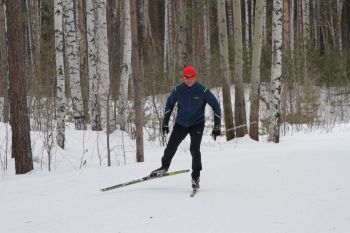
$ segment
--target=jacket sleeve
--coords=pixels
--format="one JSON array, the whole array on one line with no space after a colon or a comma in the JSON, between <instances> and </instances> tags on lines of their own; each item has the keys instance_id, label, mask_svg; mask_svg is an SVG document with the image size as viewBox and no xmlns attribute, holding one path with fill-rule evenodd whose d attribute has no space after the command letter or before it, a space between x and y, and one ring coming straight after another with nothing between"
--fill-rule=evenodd
<instances>
[{"instance_id":1,"label":"jacket sleeve","mask_svg":"<svg viewBox=\"0 0 350 233\"><path fill-rule=\"evenodd\" d=\"M164 111L163 120L163 125L167 125L169 124L169 120L172 112L177 101L177 98L176 87L172 92L170 96L167 99L166 106Z\"/></svg>"},{"instance_id":2,"label":"jacket sleeve","mask_svg":"<svg viewBox=\"0 0 350 233\"><path fill-rule=\"evenodd\" d=\"M209 89L207 88L204 92L206 101L212 109L214 113L214 125L221 125L221 110L220 105L217 99Z\"/></svg>"}]
</instances>

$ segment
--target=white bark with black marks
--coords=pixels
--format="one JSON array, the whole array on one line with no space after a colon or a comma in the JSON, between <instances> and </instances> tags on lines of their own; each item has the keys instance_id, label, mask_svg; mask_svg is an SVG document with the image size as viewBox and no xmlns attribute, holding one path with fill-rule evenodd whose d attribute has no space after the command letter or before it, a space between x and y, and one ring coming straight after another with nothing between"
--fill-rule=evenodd
<instances>
[{"instance_id":1,"label":"white bark with black marks","mask_svg":"<svg viewBox=\"0 0 350 233\"><path fill-rule=\"evenodd\" d=\"M65 78L64 59L63 46L64 48L63 33L63 13L62 0L54 0L54 18L55 40L55 46L56 68L56 77L57 81L56 98L56 108L57 114L56 112L57 126L57 133L56 137L57 143L61 148L64 148L65 140L65 114L66 110L65 91Z\"/></svg>"},{"instance_id":2,"label":"white bark with black marks","mask_svg":"<svg viewBox=\"0 0 350 233\"><path fill-rule=\"evenodd\" d=\"M268 140L277 143L279 142L280 134L280 104L281 100L282 76L282 26L283 4L283 0L273 0L272 25L272 56L271 79L271 89L270 112L269 137Z\"/></svg>"},{"instance_id":3,"label":"white bark with black marks","mask_svg":"<svg viewBox=\"0 0 350 233\"><path fill-rule=\"evenodd\" d=\"M72 102L74 119L75 123L75 128L78 130L85 130L86 126L84 114L83 102L81 90L80 75L80 65L79 42L77 36L77 29L76 25L74 12L75 12L73 1L69 0L63 0L64 6L64 20L65 50L65 54L67 58L68 72L68 76L70 80L70 86Z\"/></svg>"},{"instance_id":4,"label":"white bark with black marks","mask_svg":"<svg viewBox=\"0 0 350 233\"><path fill-rule=\"evenodd\" d=\"M100 103L100 99L98 89L99 81L98 83L97 64L98 60L97 51L97 42L98 44L97 35L97 26L96 28L97 20L97 15L96 0L86 0L86 11L87 29L88 51L88 56L89 78L89 97L91 120L91 124L92 130L102 130L101 117Z\"/></svg>"},{"instance_id":5,"label":"white bark with black marks","mask_svg":"<svg viewBox=\"0 0 350 233\"><path fill-rule=\"evenodd\" d=\"M122 62L121 73L120 84L118 98L117 102L118 116L118 123L121 129L125 131L127 120L127 109L129 108L128 101L128 95L129 79L131 78L132 70L131 62L132 46L131 30L130 13L130 2L125 0L124 5L124 41Z\"/></svg>"}]
</instances>

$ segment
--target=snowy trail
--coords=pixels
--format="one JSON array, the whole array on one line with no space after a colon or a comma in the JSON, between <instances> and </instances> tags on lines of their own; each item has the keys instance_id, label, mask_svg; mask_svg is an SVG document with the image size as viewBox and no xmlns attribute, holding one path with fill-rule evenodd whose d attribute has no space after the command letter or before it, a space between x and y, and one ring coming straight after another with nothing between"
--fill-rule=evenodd
<instances>
[{"instance_id":1,"label":"snowy trail","mask_svg":"<svg viewBox=\"0 0 350 233\"><path fill-rule=\"evenodd\" d=\"M36 172L29 175L2 177L0 183L0 233L94 233L98 232L143 233L183 233L187 232L218 233L238 232L243 233L350 233L350 149L348 145L350 129L320 134L300 134L282 138L281 143L277 145L264 142L257 143L245 138L230 142L215 143L206 138L202 145L203 168L200 190L195 198L190 198L190 173L150 181L103 193L98 190L103 187L142 177L158 166L162 151L148 146L145 154L158 154L141 164L131 164L127 166L107 168L89 168L77 171L51 174ZM189 168L191 160L189 153L180 148L170 169L173 170Z\"/></svg>"}]
</instances>

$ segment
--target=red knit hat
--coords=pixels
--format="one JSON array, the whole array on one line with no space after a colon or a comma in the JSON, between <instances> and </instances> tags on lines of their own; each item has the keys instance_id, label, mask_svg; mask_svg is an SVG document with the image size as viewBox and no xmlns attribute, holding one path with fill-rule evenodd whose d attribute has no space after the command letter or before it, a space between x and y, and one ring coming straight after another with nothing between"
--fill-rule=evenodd
<instances>
[{"instance_id":1,"label":"red knit hat","mask_svg":"<svg viewBox=\"0 0 350 233\"><path fill-rule=\"evenodd\" d=\"M187 66L183 69L183 77L192 78L196 77L197 75L197 71L195 67L189 65Z\"/></svg>"}]
</instances>

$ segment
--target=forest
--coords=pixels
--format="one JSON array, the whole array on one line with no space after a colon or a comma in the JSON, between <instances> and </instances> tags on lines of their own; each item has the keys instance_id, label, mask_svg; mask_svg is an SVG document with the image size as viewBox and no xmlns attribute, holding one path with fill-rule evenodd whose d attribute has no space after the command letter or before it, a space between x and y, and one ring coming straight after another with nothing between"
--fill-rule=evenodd
<instances>
[{"instance_id":1,"label":"forest","mask_svg":"<svg viewBox=\"0 0 350 233\"><path fill-rule=\"evenodd\" d=\"M277 143L287 130L297 130L303 127L329 129L338 124L350 121L350 69L350 0L129 0L0 0L0 121L12 127L12 148L11 157L16 159L16 174L23 174L33 169L33 160L30 131L43 132L46 146L51 149L55 144L65 149L65 126L71 122L76 130L102 131L107 137L117 129L126 132L136 143L135 155L137 162L144 162L144 140L156 141L164 145L165 139L160 133L166 97L180 81L183 67L190 64L198 69L199 81L214 91L223 107L223 134L227 141L247 135L257 142L262 135L268 135L268 140ZM107 149L109 167L111 150ZM211 114L207 121L212 122Z\"/></svg>"}]
</instances>

